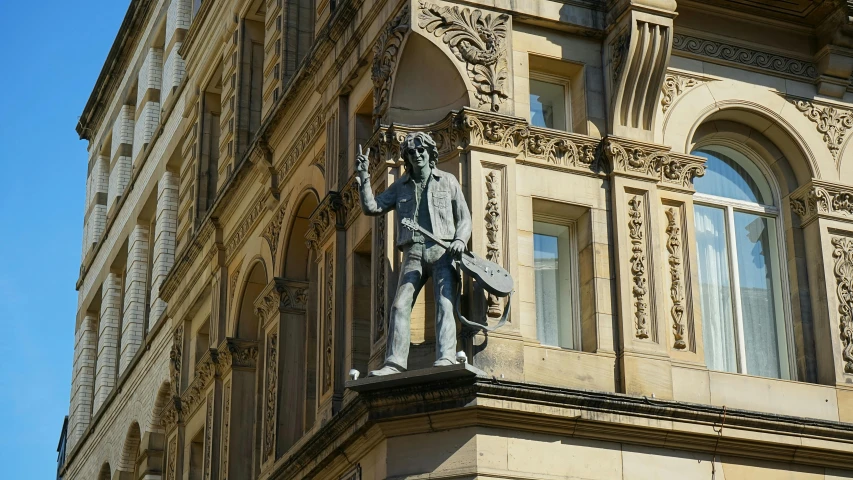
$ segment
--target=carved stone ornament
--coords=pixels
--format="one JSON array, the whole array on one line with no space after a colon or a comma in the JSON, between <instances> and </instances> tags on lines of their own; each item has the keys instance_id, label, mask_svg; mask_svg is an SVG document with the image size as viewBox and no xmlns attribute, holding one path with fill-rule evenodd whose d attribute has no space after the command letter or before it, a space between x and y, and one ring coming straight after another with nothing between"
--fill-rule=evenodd
<instances>
[{"instance_id":1,"label":"carved stone ornament","mask_svg":"<svg viewBox=\"0 0 853 480\"><path fill-rule=\"evenodd\" d=\"M279 185L284 185L290 176L295 171L296 167L303 156L306 152L310 151L316 140L321 133L325 132L325 118L324 109L319 109L303 128L300 132L289 151L285 155L277 170Z\"/></svg>"},{"instance_id":2,"label":"carved stone ornament","mask_svg":"<svg viewBox=\"0 0 853 480\"><path fill-rule=\"evenodd\" d=\"M612 78L614 81L619 78L625 63L625 58L629 45L629 35L626 31L615 37L609 46L610 61Z\"/></svg>"},{"instance_id":3,"label":"carved stone ornament","mask_svg":"<svg viewBox=\"0 0 853 480\"><path fill-rule=\"evenodd\" d=\"M407 2L398 14L385 27L374 45L373 52L373 61L371 71L371 77L373 84L373 97L374 101L373 110L374 123L378 126L378 120L386 112L390 99L391 80L397 64L401 45L405 36L410 29L410 8Z\"/></svg>"},{"instance_id":4,"label":"carved stone ornament","mask_svg":"<svg viewBox=\"0 0 853 480\"><path fill-rule=\"evenodd\" d=\"M628 200L629 208L628 212L629 220L629 236L631 244L632 255L630 259L632 279L632 294L634 298L635 334L637 338L644 339L649 338L648 321L648 304L646 300L648 293L646 273L646 256L644 250L644 229L642 209L642 196L636 195Z\"/></svg>"},{"instance_id":5,"label":"carved stone ornament","mask_svg":"<svg viewBox=\"0 0 853 480\"><path fill-rule=\"evenodd\" d=\"M269 247L271 253L272 263L275 264L276 255L276 251L285 214L289 201L289 196L280 206L262 232L261 236L265 239Z\"/></svg>"},{"instance_id":6,"label":"carved stone ornament","mask_svg":"<svg viewBox=\"0 0 853 480\"><path fill-rule=\"evenodd\" d=\"M236 302L237 294L236 288L239 277L240 269L239 263L229 278L229 283L228 287L229 289L227 293L230 299L229 304L232 305L235 300Z\"/></svg>"},{"instance_id":7,"label":"carved stone ornament","mask_svg":"<svg viewBox=\"0 0 853 480\"><path fill-rule=\"evenodd\" d=\"M217 374L218 363L218 352L214 349L209 349L202 357L199 361L196 367L193 379L181 396L181 400L182 411L191 414L197 410L203 402L205 393L209 385Z\"/></svg>"},{"instance_id":8,"label":"carved stone ornament","mask_svg":"<svg viewBox=\"0 0 853 480\"><path fill-rule=\"evenodd\" d=\"M177 434L169 440L169 444L167 452L166 474L165 476L166 480L176 480L177 452Z\"/></svg>"},{"instance_id":9,"label":"carved stone ornament","mask_svg":"<svg viewBox=\"0 0 853 480\"><path fill-rule=\"evenodd\" d=\"M225 256L229 262L248 237L266 209L266 195L264 194L255 199L252 205L241 219L238 225L225 242Z\"/></svg>"},{"instance_id":10,"label":"carved stone ornament","mask_svg":"<svg viewBox=\"0 0 853 480\"><path fill-rule=\"evenodd\" d=\"M641 147L623 139L618 142L611 138L605 138L603 146L603 152L607 157L614 172L650 177L663 183L683 188L692 188L694 177L704 175L705 169L704 159L689 155L676 154L663 151L654 151L650 152Z\"/></svg>"},{"instance_id":11,"label":"carved stone ornament","mask_svg":"<svg viewBox=\"0 0 853 480\"><path fill-rule=\"evenodd\" d=\"M323 349L322 392L325 393L331 389L332 385L334 329L334 260L331 251L327 251L325 255L325 266L326 274L325 283L326 287L325 300L325 309L323 333Z\"/></svg>"},{"instance_id":12,"label":"carved stone ornament","mask_svg":"<svg viewBox=\"0 0 853 480\"><path fill-rule=\"evenodd\" d=\"M817 216L821 216L844 221L850 221L853 217L853 188L824 181L813 180L811 183L799 189L791 194L790 199L791 211L801 217L803 223L807 223Z\"/></svg>"},{"instance_id":13,"label":"carved stone ornament","mask_svg":"<svg viewBox=\"0 0 853 480\"><path fill-rule=\"evenodd\" d=\"M673 51L682 52L694 56L716 59L742 66L755 68L782 75L810 81L818 77L815 64L791 58L707 39L681 34L674 34L672 47Z\"/></svg>"},{"instance_id":14,"label":"carved stone ornament","mask_svg":"<svg viewBox=\"0 0 853 480\"><path fill-rule=\"evenodd\" d=\"M180 323L173 333L173 337L172 346L170 350L170 361L169 365L170 373L170 384L172 396L177 396L180 391L181 365L182 357L183 333L184 327L182 322Z\"/></svg>"},{"instance_id":15,"label":"carved stone ornament","mask_svg":"<svg viewBox=\"0 0 853 480\"><path fill-rule=\"evenodd\" d=\"M266 368L266 379L264 417L264 461L268 461L274 456L275 446L276 412L276 399L278 388L278 369L277 350L278 334L274 333L268 337Z\"/></svg>"},{"instance_id":16,"label":"carved stone ornament","mask_svg":"<svg viewBox=\"0 0 853 480\"><path fill-rule=\"evenodd\" d=\"M683 75L685 74L668 73L665 77L662 90L661 104L662 112L667 112L672 106L676 98L693 87L698 86L706 82L706 80L693 76Z\"/></svg>"},{"instance_id":17,"label":"carved stone ornament","mask_svg":"<svg viewBox=\"0 0 853 480\"><path fill-rule=\"evenodd\" d=\"M229 381L224 386L223 392L224 403L222 413L222 457L221 461L222 467L222 478L226 478L228 471L230 439L231 411L231 382Z\"/></svg>"},{"instance_id":18,"label":"carved stone ornament","mask_svg":"<svg viewBox=\"0 0 853 480\"><path fill-rule=\"evenodd\" d=\"M671 278L670 293L672 303L671 312L673 323L674 342L673 347L680 350L686 349L687 345L685 339L684 315L685 311L682 280L682 261L681 256L682 244L678 213L675 208L669 207L665 212L668 222L666 230L667 238L666 246L669 256L670 274Z\"/></svg>"},{"instance_id":19,"label":"carved stone ornament","mask_svg":"<svg viewBox=\"0 0 853 480\"><path fill-rule=\"evenodd\" d=\"M837 287L836 291L839 303L838 311L840 315L840 335L842 343L842 361L844 365L844 373L853 374L853 238L847 237L832 237L831 242L833 246L834 272Z\"/></svg>"},{"instance_id":20,"label":"carved stone ornament","mask_svg":"<svg viewBox=\"0 0 853 480\"><path fill-rule=\"evenodd\" d=\"M500 185L499 172L494 171L490 171L485 177L487 201L485 208L485 226L487 239L486 250L486 259L496 263L500 263L500 203L498 192ZM495 295L488 295L488 301L487 314L492 317L499 317L501 314L501 303Z\"/></svg>"},{"instance_id":21,"label":"carved stone ornament","mask_svg":"<svg viewBox=\"0 0 853 480\"><path fill-rule=\"evenodd\" d=\"M420 1L419 27L442 38L459 61L465 62L468 75L476 90L475 95L481 105L490 105L490 111L498 112L501 104L509 97L506 92L508 73L505 45L510 17L505 14L485 14L477 9L472 10L455 6L440 6L424 1Z\"/></svg>"},{"instance_id":22,"label":"carved stone ornament","mask_svg":"<svg viewBox=\"0 0 853 480\"><path fill-rule=\"evenodd\" d=\"M376 234L374 253L374 272L376 279L374 293L374 309L376 313L374 324L374 342L378 341L384 336L386 327L386 287L386 241L387 231L386 216L378 216L375 221L375 236Z\"/></svg>"},{"instance_id":23,"label":"carved stone ornament","mask_svg":"<svg viewBox=\"0 0 853 480\"><path fill-rule=\"evenodd\" d=\"M259 295L254 303L256 316L261 320L261 324L265 325L279 314L281 301L280 292L275 281L269 283Z\"/></svg>"},{"instance_id":24,"label":"carved stone ornament","mask_svg":"<svg viewBox=\"0 0 853 480\"><path fill-rule=\"evenodd\" d=\"M207 396L206 405L206 418L204 430L204 480L210 480L212 476L212 454L213 432L213 416L214 408L213 401L214 395L212 390Z\"/></svg>"},{"instance_id":25,"label":"carved stone ornament","mask_svg":"<svg viewBox=\"0 0 853 480\"><path fill-rule=\"evenodd\" d=\"M336 194L330 193L316 209L309 220L309 225L305 235L307 248L311 251L316 252L324 239L330 235L336 225L334 221L335 217L335 208L339 200Z\"/></svg>"},{"instance_id":26,"label":"carved stone ornament","mask_svg":"<svg viewBox=\"0 0 853 480\"><path fill-rule=\"evenodd\" d=\"M299 313L305 312L308 300L308 282L287 279L275 277L276 287L280 293L280 309L284 311L287 310Z\"/></svg>"},{"instance_id":27,"label":"carved stone ornament","mask_svg":"<svg viewBox=\"0 0 853 480\"><path fill-rule=\"evenodd\" d=\"M218 360L224 372L229 368L255 368L257 363L258 353L258 348L255 342L231 338L227 338L218 349Z\"/></svg>"},{"instance_id":28,"label":"carved stone ornament","mask_svg":"<svg viewBox=\"0 0 853 480\"><path fill-rule=\"evenodd\" d=\"M853 128L853 112L835 107L815 104L807 100L791 100L794 106L815 124L817 131L823 135L823 139L833 157L837 161L840 150L843 145L845 137L850 129Z\"/></svg>"}]
</instances>

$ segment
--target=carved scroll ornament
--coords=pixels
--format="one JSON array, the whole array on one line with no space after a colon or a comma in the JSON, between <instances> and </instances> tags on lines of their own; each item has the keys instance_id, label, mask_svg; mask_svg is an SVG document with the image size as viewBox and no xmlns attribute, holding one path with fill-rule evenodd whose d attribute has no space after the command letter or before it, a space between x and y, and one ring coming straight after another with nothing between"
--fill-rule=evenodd
<instances>
[{"instance_id":1,"label":"carved scroll ornament","mask_svg":"<svg viewBox=\"0 0 853 480\"><path fill-rule=\"evenodd\" d=\"M634 299L635 313L635 334L637 338L644 339L649 337L647 306L646 298L648 293L646 273L646 257L644 249L644 244L642 204L642 197L635 195L628 201L629 209L629 236L631 244L632 254L630 261L631 265L630 269L632 277L632 295Z\"/></svg>"},{"instance_id":2,"label":"carved scroll ornament","mask_svg":"<svg viewBox=\"0 0 853 480\"><path fill-rule=\"evenodd\" d=\"M669 254L670 276L671 276L670 293L672 303L671 314L673 320L674 348L682 350L687 347L685 339L684 317L685 309L683 304L684 300L682 283L681 234L678 222L678 214L675 208L668 208L665 212L668 220L668 224L666 229L667 239L666 247Z\"/></svg>"},{"instance_id":3,"label":"carved scroll ornament","mask_svg":"<svg viewBox=\"0 0 853 480\"><path fill-rule=\"evenodd\" d=\"M499 111L501 104L508 98L506 81L508 76L505 41L507 36L509 16L505 14L485 14L477 9L472 10L455 6L440 6L422 1L420 3L419 26L429 32L441 37L458 60L465 63L468 75L476 90L475 95L481 105L488 104L493 112Z\"/></svg>"},{"instance_id":4,"label":"carved scroll ornament","mask_svg":"<svg viewBox=\"0 0 853 480\"><path fill-rule=\"evenodd\" d=\"M804 223L809 221L816 216L827 216L836 219L849 221L853 214L853 189L848 186L836 184L829 182L814 180L808 185L792 193L790 197L790 204L792 212L800 216Z\"/></svg>"},{"instance_id":5,"label":"carved scroll ornament","mask_svg":"<svg viewBox=\"0 0 853 480\"><path fill-rule=\"evenodd\" d=\"M833 246L834 272L836 283L836 291L839 304L838 311L840 315L839 327L842 344L842 361L844 365L844 373L853 374L853 238L845 237L832 237L831 242Z\"/></svg>"},{"instance_id":6,"label":"carved scroll ornament","mask_svg":"<svg viewBox=\"0 0 853 480\"><path fill-rule=\"evenodd\" d=\"M490 171L485 177L487 201L485 209L485 226L487 239L486 250L486 259L496 263L500 263L500 206L498 192L500 185L499 173L495 171ZM499 317L501 314L501 306L497 296L489 294L487 303L488 305L487 314L492 317Z\"/></svg>"},{"instance_id":7,"label":"carved scroll ornament","mask_svg":"<svg viewBox=\"0 0 853 480\"><path fill-rule=\"evenodd\" d=\"M684 188L691 188L695 177L704 175L705 169L704 160L698 157L670 153L663 151L655 151L649 152L638 146L628 144L624 145L610 138L606 138L603 145L603 150L609 161L613 171L655 178L664 183Z\"/></svg>"},{"instance_id":8,"label":"carved scroll ornament","mask_svg":"<svg viewBox=\"0 0 853 480\"><path fill-rule=\"evenodd\" d=\"M268 339L266 366L266 382L265 395L264 418L264 461L269 460L274 454L275 447L276 411L276 399L278 387L278 364L277 357L278 335L274 332Z\"/></svg>"},{"instance_id":9,"label":"carved scroll ornament","mask_svg":"<svg viewBox=\"0 0 853 480\"><path fill-rule=\"evenodd\" d=\"M398 15L391 20L385 27L374 45L373 54L373 61L371 71L371 76L373 84L373 96L374 102L373 111L374 123L378 125L378 120L386 112L390 98L391 80L398 61L399 51L405 36L411 27L409 22L410 14L409 4L406 3Z\"/></svg>"},{"instance_id":10,"label":"carved scroll ornament","mask_svg":"<svg viewBox=\"0 0 853 480\"><path fill-rule=\"evenodd\" d=\"M670 73L665 76L662 91L662 97L660 102L663 113L668 111L674 103L676 98L688 90L696 86L703 84L707 80L680 74Z\"/></svg>"},{"instance_id":11,"label":"carved scroll ornament","mask_svg":"<svg viewBox=\"0 0 853 480\"><path fill-rule=\"evenodd\" d=\"M836 107L815 104L807 100L792 100L793 105L811 121L815 124L817 131L823 135L823 139L834 159L837 159L845 138L850 129L853 128L853 112Z\"/></svg>"}]
</instances>

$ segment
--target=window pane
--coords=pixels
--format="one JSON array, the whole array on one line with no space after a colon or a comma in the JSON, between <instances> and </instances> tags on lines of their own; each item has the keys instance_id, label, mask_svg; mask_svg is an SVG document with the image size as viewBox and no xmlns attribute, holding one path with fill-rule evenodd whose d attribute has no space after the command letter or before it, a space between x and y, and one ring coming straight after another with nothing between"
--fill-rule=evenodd
<instances>
[{"instance_id":1,"label":"window pane","mask_svg":"<svg viewBox=\"0 0 853 480\"><path fill-rule=\"evenodd\" d=\"M535 299L536 303L537 335L542 344L574 349L577 343L574 337L572 276L570 228L566 226L556 225L540 222L534 222Z\"/></svg>"},{"instance_id":2,"label":"window pane","mask_svg":"<svg viewBox=\"0 0 853 480\"><path fill-rule=\"evenodd\" d=\"M768 377L789 378L784 317L781 305L781 279L779 275L777 239L774 219L741 212L734 212L734 230L737 253L747 370L748 374Z\"/></svg>"},{"instance_id":3,"label":"window pane","mask_svg":"<svg viewBox=\"0 0 853 480\"><path fill-rule=\"evenodd\" d=\"M732 292L726 236L725 210L701 205L695 205L695 224L698 258L698 267L703 324L703 337L706 362L709 369L732 372L738 372L734 322Z\"/></svg>"},{"instance_id":4,"label":"window pane","mask_svg":"<svg viewBox=\"0 0 853 480\"><path fill-rule=\"evenodd\" d=\"M697 192L726 198L764 204L772 204L769 193L769 186L756 166L743 155L729 148L719 147L712 147L714 150L706 149L697 150L692 153L707 159L705 175L695 178L694 183ZM720 151L725 149L725 153Z\"/></svg>"},{"instance_id":5,"label":"window pane","mask_svg":"<svg viewBox=\"0 0 853 480\"><path fill-rule=\"evenodd\" d=\"M531 124L534 126L564 130L567 130L566 113L565 85L553 83L533 79L530 79L530 102Z\"/></svg>"}]
</instances>

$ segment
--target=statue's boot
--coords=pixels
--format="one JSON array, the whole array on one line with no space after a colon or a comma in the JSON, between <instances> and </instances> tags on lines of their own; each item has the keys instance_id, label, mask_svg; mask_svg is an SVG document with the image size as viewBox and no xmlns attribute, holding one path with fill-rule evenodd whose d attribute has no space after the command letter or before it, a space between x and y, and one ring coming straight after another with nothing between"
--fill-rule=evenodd
<instances>
[{"instance_id":1,"label":"statue's boot","mask_svg":"<svg viewBox=\"0 0 853 480\"><path fill-rule=\"evenodd\" d=\"M396 366L390 364L386 364L385 366L378 370L370 371L368 375L369 377L390 375L404 372L406 370Z\"/></svg>"},{"instance_id":2,"label":"statue's boot","mask_svg":"<svg viewBox=\"0 0 853 480\"><path fill-rule=\"evenodd\" d=\"M446 357L443 357L434 362L433 366L436 367L446 366L450 366L455 364L454 360L450 359Z\"/></svg>"}]
</instances>

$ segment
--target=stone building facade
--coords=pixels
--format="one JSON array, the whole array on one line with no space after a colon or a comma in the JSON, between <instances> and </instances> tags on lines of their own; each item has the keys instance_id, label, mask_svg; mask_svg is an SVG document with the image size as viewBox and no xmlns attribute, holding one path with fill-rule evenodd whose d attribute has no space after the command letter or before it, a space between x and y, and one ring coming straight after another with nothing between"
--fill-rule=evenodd
<instances>
[{"instance_id":1,"label":"stone building facade","mask_svg":"<svg viewBox=\"0 0 853 480\"><path fill-rule=\"evenodd\" d=\"M89 145L88 179L69 417L59 472L67 480L419 479L430 478L485 479L837 479L853 477L853 151L848 145L853 127L853 6L844 1L674 0L133 0L76 129ZM409 380L348 389L349 371L380 367L398 264L393 217L366 217L360 211L353 167L357 145L369 146L372 186L379 192L403 174L399 140L413 130L429 131L438 143L441 169L458 176L475 221L469 249L508 268L517 283L509 304L466 280L459 303L468 318L492 324L510 307L508 324L487 335L459 329L458 347L477 370L451 367L455 375L425 374L435 344L432 291L414 305Z\"/></svg>"}]
</instances>

